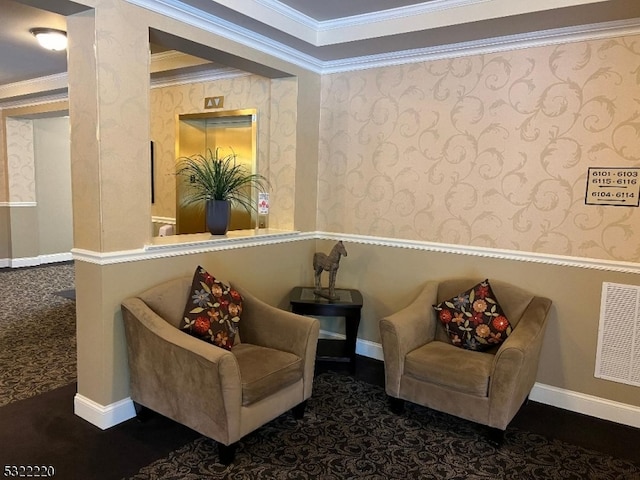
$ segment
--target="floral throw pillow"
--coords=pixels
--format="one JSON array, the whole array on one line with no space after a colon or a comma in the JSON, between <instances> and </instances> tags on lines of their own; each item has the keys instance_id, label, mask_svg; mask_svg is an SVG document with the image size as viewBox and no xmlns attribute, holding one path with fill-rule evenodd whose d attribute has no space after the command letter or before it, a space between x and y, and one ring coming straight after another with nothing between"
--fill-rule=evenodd
<instances>
[{"instance_id":1,"label":"floral throw pillow","mask_svg":"<svg viewBox=\"0 0 640 480\"><path fill-rule=\"evenodd\" d=\"M492 290L489 280L484 280L472 288L434 306L439 319L445 328L453 345L463 348L476 351L483 351L502 343L511 332L512 328Z\"/></svg>"},{"instance_id":2,"label":"floral throw pillow","mask_svg":"<svg viewBox=\"0 0 640 480\"><path fill-rule=\"evenodd\" d=\"M194 274L192 285L184 312L181 329L194 336L222 348L230 350L233 345L238 330L242 308L242 297L238 292L216 279L199 265Z\"/></svg>"}]
</instances>

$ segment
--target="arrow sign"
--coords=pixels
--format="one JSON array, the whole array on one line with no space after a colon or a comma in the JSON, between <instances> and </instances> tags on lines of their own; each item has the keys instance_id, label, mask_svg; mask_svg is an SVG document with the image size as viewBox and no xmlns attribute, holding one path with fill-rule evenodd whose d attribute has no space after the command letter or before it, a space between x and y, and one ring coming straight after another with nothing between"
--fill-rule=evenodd
<instances>
[{"instance_id":1,"label":"arrow sign","mask_svg":"<svg viewBox=\"0 0 640 480\"><path fill-rule=\"evenodd\" d=\"M224 96L216 96L212 97L205 97L204 102L204 109L222 108L224 104Z\"/></svg>"}]
</instances>

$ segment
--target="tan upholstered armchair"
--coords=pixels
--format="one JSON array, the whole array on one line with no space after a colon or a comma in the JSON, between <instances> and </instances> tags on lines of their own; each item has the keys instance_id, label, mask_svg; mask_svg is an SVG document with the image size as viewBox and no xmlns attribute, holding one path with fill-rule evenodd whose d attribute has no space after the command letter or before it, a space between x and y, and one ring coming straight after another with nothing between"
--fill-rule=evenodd
<instances>
[{"instance_id":1,"label":"tan upholstered armchair","mask_svg":"<svg viewBox=\"0 0 640 480\"><path fill-rule=\"evenodd\" d=\"M189 427L217 441L221 463L228 464L233 461L236 442L252 431L291 409L297 419L302 417L306 400L311 396L319 325L316 319L297 315L268 305L233 284L243 297L243 309L240 325L240 342L229 351L192 336L178 329L193 279L186 277L167 282L121 302L129 360L131 397L137 408L146 407Z\"/></svg>"},{"instance_id":2,"label":"tan upholstered armchair","mask_svg":"<svg viewBox=\"0 0 640 480\"><path fill-rule=\"evenodd\" d=\"M380 329L384 358L386 389L392 410L401 412L405 400L491 427L489 431L491 440L501 441L504 431L528 396L535 382L539 357L551 300L535 296L518 287L491 279L491 286L513 328L512 332L501 345L485 352L466 350L452 345L432 306L451 298L477 284L478 279L456 279L439 282L428 282L414 302L402 310L381 320Z\"/></svg>"}]
</instances>

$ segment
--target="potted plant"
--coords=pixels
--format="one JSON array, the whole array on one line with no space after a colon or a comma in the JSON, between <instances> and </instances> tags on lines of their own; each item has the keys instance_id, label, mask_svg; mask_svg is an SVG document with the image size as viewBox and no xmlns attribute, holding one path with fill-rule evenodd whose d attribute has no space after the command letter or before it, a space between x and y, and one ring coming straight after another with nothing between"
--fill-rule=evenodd
<instances>
[{"instance_id":1,"label":"potted plant","mask_svg":"<svg viewBox=\"0 0 640 480\"><path fill-rule=\"evenodd\" d=\"M213 151L209 148L205 154L198 154L179 158L177 164L177 175L185 177L187 188L183 201L184 205L204 202L207 228L213 235L223 235L227 233L232 204L238 205L250 212L257 211L257 205L252 200L252 188L264 190L269 186L268 181L263 175L251 173L244 165L237 162L237 157L233 149L231 154L220 156L218 147Z\"/></svg>"}]
</instances>

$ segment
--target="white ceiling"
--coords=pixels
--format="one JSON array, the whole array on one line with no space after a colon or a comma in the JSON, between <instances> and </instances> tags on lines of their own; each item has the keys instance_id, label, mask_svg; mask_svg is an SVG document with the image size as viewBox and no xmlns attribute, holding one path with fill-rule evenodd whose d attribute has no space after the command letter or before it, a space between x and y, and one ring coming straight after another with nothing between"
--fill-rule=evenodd
<instances>
[{"instance_id":1,"label":"white ceiling","mask_svg":"<svg viewBox=\"0 0 640 480\"><path fill-rule=\"evenodd\" d=\"M617 26L640 26L640 0L433 0L427 1L399 0L124 0L180 20L198 24L201 28L225 29L238 39L302 64L307 63L322 71L323 66L341 64L358 59L396 55L400 52L451 50L453 45L474 44L492 39L501 42L513 36L538 35L542 31L572 31L593 30L595 24L602 25L608 30ZM31 27L49 27L64 29L65 16L86 8L68 0L0 0L0 86L66 71L66 54L52 53L40 49L28 31ZM168 42L165 48L176 48Z\"/></svg>"}]
</instances>

